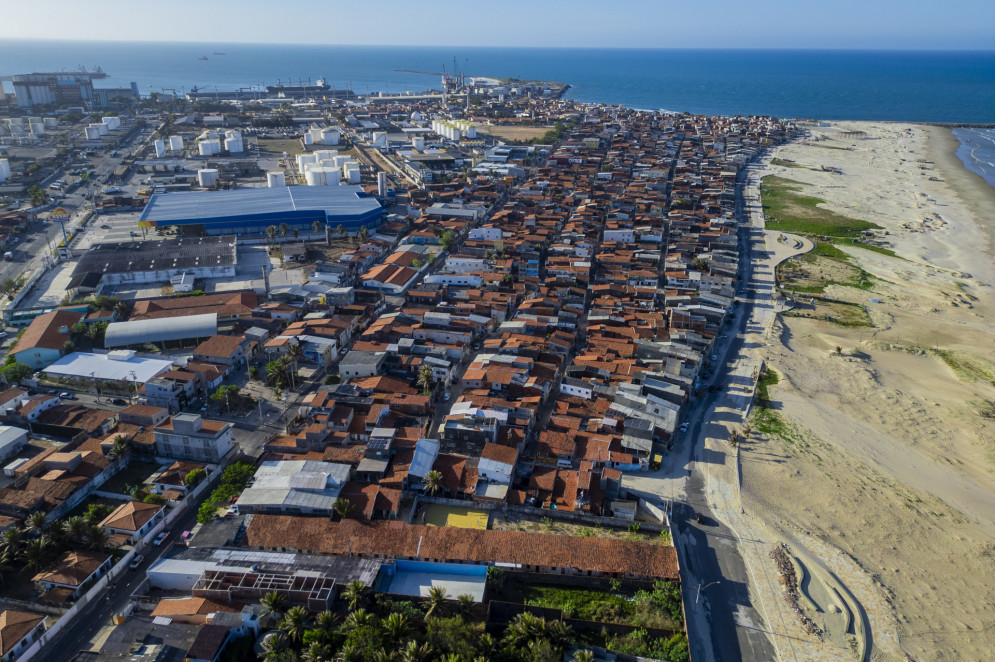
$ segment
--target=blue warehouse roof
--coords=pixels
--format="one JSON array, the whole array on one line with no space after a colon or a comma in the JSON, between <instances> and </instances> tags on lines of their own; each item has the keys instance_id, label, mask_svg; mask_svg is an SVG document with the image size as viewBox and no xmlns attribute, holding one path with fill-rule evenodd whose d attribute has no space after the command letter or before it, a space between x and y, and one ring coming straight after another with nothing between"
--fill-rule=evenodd
<instances>
[{"instance_id":1,"label":"blue warehouse roof","mask_svg":"<svg viewBox=\"0 0 995 662\"><path fill-rule=\"evenodd\" d=\"M316 214L323 214L328 222L351 221L368 222L379 219L383 211L376 199L364 197L362 187L355 185L332 186L295 186L272 188L249 188L220 191L187 192L152 195L138 220L160 225L204 224L212 226L228 222L245 221L299 220L314 218Z\"/></svg>"}]
</instances>

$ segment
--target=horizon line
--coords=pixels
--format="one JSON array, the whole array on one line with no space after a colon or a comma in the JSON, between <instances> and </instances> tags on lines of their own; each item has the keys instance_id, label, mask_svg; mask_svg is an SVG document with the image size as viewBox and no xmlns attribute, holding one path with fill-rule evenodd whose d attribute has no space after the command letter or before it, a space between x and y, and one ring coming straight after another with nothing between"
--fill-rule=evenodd
<instances>
[{"instance_id":1,"label":"horizon line","mask_svg":"<svg viewBox=\"0 0 995 662\"><path fill-rule=\"evenodd\" d=\"M729 47L719 46L677 46L667 47L633 46L547 45L518 46L467 44L376 44L301 42L237 41L142 40L122 39L58 39L39 37L12 37L4 39L10 42L78 43L93 44L150 44L201 45L296 46L382 48L416 48L435 49L448 48L518 50L522 49L551 50L565 49L582 50L658 51L763 51L842 52L889 52L988 53L995 54L995 48L963 48L941 47L914 48L834 47L766 46L762 47L746 46Z\"/></svg>"}]
</instances>

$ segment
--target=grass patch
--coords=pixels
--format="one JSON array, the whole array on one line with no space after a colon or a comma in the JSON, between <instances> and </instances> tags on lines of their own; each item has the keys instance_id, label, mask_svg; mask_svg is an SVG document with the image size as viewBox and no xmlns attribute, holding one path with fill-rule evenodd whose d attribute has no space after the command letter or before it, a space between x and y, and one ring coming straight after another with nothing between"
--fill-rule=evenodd
<instances>
[{"instance_id":1,"label":"grass patch","mask_svg":"<svg viewBox=\"0 0 995 662\"><path fill-rule=\"evenodd\" d=\"M790 168L794 168L809 169L809 167L801 164L799 164L795 161L777 158L772 158L771 163L772 165Z\"/></svg>"},{"instance_id":2,"label":"grass patch","mask_svg":"<svg viewBox=\"0 0 995 662\"><path fill-rule=\"evenodd\" d=\"M560 609L565 617L582 620L670 630L682 630L683 615L680 587L665 581L656 581L652 591L641 590L635 592L619 590L604 591L562 586L535 584L517 584L516 596L522 603L532 606Z\"/></svg>"},{"instance_id":3,"label":"grass patch","mask_svg":"<svg viewBox=\"0 0 995 662\"><path fill-rule=\"evenodd\" d=\"M805 186L802 182L776 176L768 176L763 178L761 185L762 205L767 221L766 226L769 230L810 234L835 238L840 237L854 238L860 236L863 231L882 228L879 225L845 216L819 206L824 200L818 197L802 195L800 187Z\"/></svg>"},{"instance_id":4,"label":"grass patch","mask_svg":"<svg viewBox=\"0 0 995 662\"><path fill-rule=\"evenodd\" d=\"M995 365L980 357L960 351L936 348L924 347L917 345L905 345L885 343L878 343L877 346L887 351L903 351L907 353L923 356L931 356L940 360L952 370L961 381L969 383L976 381L987 382L995 386Z\"/></svg>"},{"instance_id":5,"label":"grass patch","mask_svg":"<svg viewBox=\"0 0 995 662\"><path fill-rule=\"evenodd\" d=\"M161 470L164 466L157 463L136 460L132 460L128 465L106 481L100 489L104 491L122 494L128 494L128 488L140 486L153 474Z\"/></svg>"},{"instance_id":6,"label":"grass patch","mask_svg":"<svg viewBox=\"0 0 995 662\"><path fill-rule=\"evenodd\" d=\"M907 259L899 255L889 248L872 244L868 244L849 239L839 238L841 239L834 239L835 243L859 248L906 261L909 261Z\"/></svg>"},{"instance_id":7,"label":"grass patch","mask_svg":"<svg viewBox=\"0 0 995 662\"><path fill-rule=\"evenodd\" d=\"M873 327L873 323L864 305L820 297L811 297L813 301L810 308L807 300L799 304L807 307L797 307L782 314L787 317L795 317L824 320L847 328L868 327Z\"/></svg>"},{"instance_id":8,"label":"grass patch","mask_svg":"<svg viewBox=\"0 0 995 662\"><path fill-rule=\"evenodd\" d=\"M835 150L850 151L850 147L844 147L827 145L814 143L806 143L807 146L817 147L819 148Z\"/></svg>"},{"instance_id":9,"label":"grass patch","mask_svg":"<svg viewBox=\"0 0 995 662\"><path fill-rule=\"evenodd\" d=\"M763 403L767 403L770 401L769 392L769 387L779 383L779 376L777 372L770 368L766 368L760 375L757 383L756 392L757 398Z\"/></svg>"}]
</instances>

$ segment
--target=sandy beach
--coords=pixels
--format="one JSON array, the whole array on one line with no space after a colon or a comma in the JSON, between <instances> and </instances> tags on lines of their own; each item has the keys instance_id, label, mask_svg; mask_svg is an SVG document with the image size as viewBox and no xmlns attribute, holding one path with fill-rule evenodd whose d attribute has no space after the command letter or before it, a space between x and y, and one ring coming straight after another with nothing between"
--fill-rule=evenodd
<instances>
[{"instance_id":1,"label":"sandy beach","mask_svg":"<svg viewBox=\"0 0 995 662\"><path fill-rule=\"evenodd\" d=\"M959 143L947 128L868 122L809 127L808 137L776 149L769 173L801 183L802 193L824 199L826 207L843 215L879 224L878 241L898 257L853 246L840 246L852 263L872 276L867 289L835 284L826 287L826 296L864 306L871 325L847 326L788 313L778 318L764 358L781 380L770 389L771 408L784 424L784 434L754 432L740 446L743 506L747 514L778 534L797 555L828 566L859 599L872 628L871 659L989 660L995 643L995 390L995 189L965 168L954 153ZM832 636L833 616L803 603L802 610Z\"/></svg>"}]
</instances>

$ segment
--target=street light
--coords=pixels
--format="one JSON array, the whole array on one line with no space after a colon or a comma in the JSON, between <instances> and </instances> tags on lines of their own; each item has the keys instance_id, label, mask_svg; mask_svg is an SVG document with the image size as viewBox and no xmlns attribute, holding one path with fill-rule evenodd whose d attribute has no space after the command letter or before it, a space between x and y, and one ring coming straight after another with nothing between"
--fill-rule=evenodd
<instances>
[{"instance_id":1,"label":"street light","mask_svg":"<svg viewBox=\"0 0 995 662\"><path fill-rule=\"evenodd\" d=\"M709 583L703 586L699 583L696 594L695 605L697 605L699 600L701 591L715 584L721 583L717 580Z\"/></svg>"}]
</instances>

